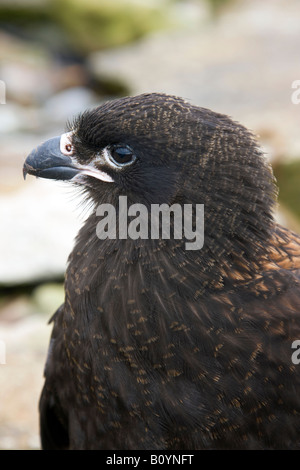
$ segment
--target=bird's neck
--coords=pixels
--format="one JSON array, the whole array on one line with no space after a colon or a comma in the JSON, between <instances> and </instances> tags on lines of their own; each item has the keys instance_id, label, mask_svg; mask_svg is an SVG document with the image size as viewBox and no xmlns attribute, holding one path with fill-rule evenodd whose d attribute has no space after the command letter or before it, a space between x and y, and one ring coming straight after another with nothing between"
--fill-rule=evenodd
<instances>
[{"instance_id":1,"label":"bird's neck","mask_svg":"<svg viewBox=\"0 0 300 470\"><path fill-rule=\"evenodd\" d=\"M66 290L67 321L75 322L72 331L79 330L85 324L95 337L103 338L111 344L117 344L119 348L134 347L142 354L146 353L153 364L168 353L173 335L177 336L188 335L190 341L196 345L199 340L199 326L197 334L192 332L197 321L205 332L212 320L205 314L208 305L214 305L210 316L219 311L226 291L233 292L236 287L245 285L257 276L263 257L254 264L241 256L240 250L224 253L224 246L220 244L218 252L212 252L209 243L200 250L184 250L184 243L177 240L135 240L127 239L99 240L96 233L97 219L93 214L79 233L75 247L70 256L65 284Z\"/></svg>"},{"instance_id":2,"label":"bird's neck","mask_svg":"<svg viewBox=\"0 0 300 470\"><path fill-rule=\"evenodd\" d=\"M218 229L216 218L211 224L209 218L205 220L205 236L203 246L199 249L186 249L187 245L186 240L182 239L122 239L117 238L99 239L97 232L97 225L99 220L94 212L80 231L73 251L70 256L68 274L79 293L99 290L99 302L109 302L121 292L131 293L132 299L141 292L163 292L165 296L172 296L179 293L183 298L197 299L223 287L224 279L228 278L239 284L255 277L268 258L268 235L266 230L265 238L261 233L257 236L249 229L244 231L245 240L234 235L230 236Z\"/></svg>"}]
</instances>

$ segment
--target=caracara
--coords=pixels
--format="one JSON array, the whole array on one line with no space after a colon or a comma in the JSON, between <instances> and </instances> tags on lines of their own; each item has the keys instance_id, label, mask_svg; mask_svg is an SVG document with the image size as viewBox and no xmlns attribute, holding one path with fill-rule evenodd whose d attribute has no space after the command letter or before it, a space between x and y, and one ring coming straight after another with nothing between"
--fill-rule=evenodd
<instances>
[{"instance_id":1,"label":"caracara","mask_svg":"<svg viewBox=\"0 0 300 470\"><path fill-rule=\"evenodd\" d=\"M69 126L68 132L44 143L32 152L25 161L24 174L67 181L82 189L94 207L78 235L68 262L65 279L65 302L52 317L53 329L45 371L45 382L40 401L41 440L43 449L300 449L300 367L295 348L300 338L300 240L297 235L277 224L273 215L277 194L272 171L251 133L244 127L224 115L192 105L183 99L158 93L113 100L80 114ZM152 231L152 211L158 208L158 225Z\"/></svg>"}]
</instances>

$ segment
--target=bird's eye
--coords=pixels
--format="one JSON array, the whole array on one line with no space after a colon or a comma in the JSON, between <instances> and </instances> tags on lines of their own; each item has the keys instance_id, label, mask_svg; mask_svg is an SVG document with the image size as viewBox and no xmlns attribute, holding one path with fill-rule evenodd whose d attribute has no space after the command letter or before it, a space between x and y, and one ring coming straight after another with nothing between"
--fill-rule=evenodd
<instances>
[{"instance_id":1,"label":"bird's eye","mask_svg":"<svg viewBox=\"0 0 300 470\"><path fill-rule=\"evenodd\" d=\"M135 156L132 149L128 146L113 146L115 147L111 147L110 152L111 158L113 162L114 163L119 166L124 166L133 163L136 157Z\"/></svg>"}]
</instances>

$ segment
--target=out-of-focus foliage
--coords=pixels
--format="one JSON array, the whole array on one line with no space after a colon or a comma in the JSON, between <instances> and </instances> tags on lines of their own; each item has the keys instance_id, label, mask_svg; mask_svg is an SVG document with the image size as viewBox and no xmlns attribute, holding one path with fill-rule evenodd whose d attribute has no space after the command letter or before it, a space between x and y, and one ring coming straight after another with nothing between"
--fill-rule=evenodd
<instances>
[{"instance_id":1,"label":"out-of-focus foliage","mask_svg":"<svg viewBox=\"0 0 300 470\"><path fill-rule=\"evenodd\" d=\"M223 6L224 6L230 2L234 1L232 0L206 0L207 4L208 3L211 10L214 14L221 10Z\"/></svg>"},{"instance_id":2,"label":"out-of-focus foliage","mask_svg":"<svg viewBox=\"0 0 300 470\"><path fill-rule=\"evenodd\" d=\"M274 172L277 182L279 189L279 203L281 202L284 206L288 207L291 212L300 220L300 203L299 205L300 197L300 162L297 158L297 160L286 163L279 163L274 166Z\"/></svg>"},{"instance_id":3,"label":"out-of-focus foliage","mask_svg":"<svg viewBox=\"0 0 300 470\"><path fill-rule=\"evenodd\" d=\"M82 53L118 46L131 42L142 37L148 33L174 26L174 17L170 14L172 5L177 4L184 4L186 0L83 0L18 0L0 0L0 25L9 25L10 29L16 27L31 36L38 30L42 38L49 42L49 47L52 40L55 44L60 38L74 49ZM189 0L190 2L207 4L214 15L225 5L234 0Z\"/></svg>"},{"instance_id":4,"label":"out-of-focus foliage","mask_svg":"<svg viewBox=\"0 0 300 470\"><path fill-rule=\"evenodd\" d=\"M168 17L166 7L166 2L162 2L156 6L149 6L149 2L126 0L89 0L85 1L79 0L52 0L52 9L53 17L70 36L77 47L86 50L97 50L108 47L121 45L132 41L141 37L147 33L164 27L168 22Z\"/></svg>"},{"instance_id":5,"label":"out-of-focus foliage","mask_svg":"<svg viewBox=\"0 0 300 470\"><path fill-rule=\"evenodd\" d=\"M49 0L40 2L0 2L0 24L19 28L29 34L36 29L53 28L53 42L57 39L57 34L61 34L74 49L83 52L89 52L95 50L122 45L143 37L147 33L170 26L172 22L169 17L170 0L164 0L157 2L126 0Z\"/></svg>"}]
</instances>

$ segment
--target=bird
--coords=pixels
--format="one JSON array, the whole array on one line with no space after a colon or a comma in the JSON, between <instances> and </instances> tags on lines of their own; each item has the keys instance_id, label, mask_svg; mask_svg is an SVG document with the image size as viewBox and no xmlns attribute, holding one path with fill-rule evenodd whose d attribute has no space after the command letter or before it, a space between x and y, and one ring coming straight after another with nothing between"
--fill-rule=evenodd
<instances>
[{"instance_id":1,"label":"bird","mask_svg":"<svg viewBox=\"0 0 300 470\"><path fill-rule=\"evenodd\" d=\"M278 190L271 166L252 131L228 116L196 105L181 97L154 92L108 100L83 112L67 123L66 132L43 143L29 154L23 166L23 174L64 181L79 189L92 208L77 236L67 264L64 283L65 299L50 320L53 326L45 368L45 379L39 403L41 443L42 449L97 450L300 449L300 367L295 359L300 338L300 240L299 235L279 224L276 217ZM133 208L127 220L133 221L134 209L143 207L146 221L154 207L187 208L193 210L189 222L195 230L196 206L203 206L203 245L187 249L187 235L174 236L175 218L170 217L170 237L141 236L136 226L136 237L122 236L120 226L111 225L113 236L109 236L108 219L102 218L112 206L116 220L124 219L119 198L126 198L127 206ZM106 232L98 234L99 221L106 222Z\"/></svg>"}]
</instances>

